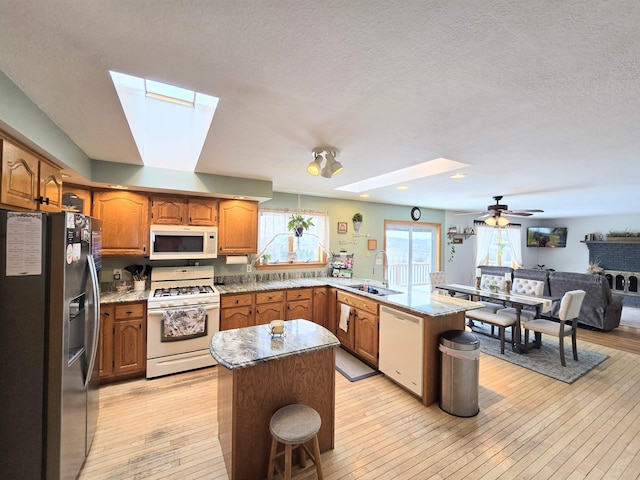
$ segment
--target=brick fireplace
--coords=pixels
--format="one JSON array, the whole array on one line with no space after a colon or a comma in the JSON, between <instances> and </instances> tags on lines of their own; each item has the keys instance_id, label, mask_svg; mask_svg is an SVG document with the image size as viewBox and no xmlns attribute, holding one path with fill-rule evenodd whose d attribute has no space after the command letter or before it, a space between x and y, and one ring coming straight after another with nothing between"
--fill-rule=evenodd
<instances>
[{"instance_id":1,"label":"brick fireplace","mask_svg":"<svg viewBox=\"0 0 640 480\"><path fill-rule=\"evenodd\" d=\"M624 295L624 304L636 306L640 306L640 292L639 288L640 272L640 242L610 241L590 241L586 243L589 250L589 262L599 264L605 271L605 275L608 280L613 293Z\"/></svg>"}]
</instances>

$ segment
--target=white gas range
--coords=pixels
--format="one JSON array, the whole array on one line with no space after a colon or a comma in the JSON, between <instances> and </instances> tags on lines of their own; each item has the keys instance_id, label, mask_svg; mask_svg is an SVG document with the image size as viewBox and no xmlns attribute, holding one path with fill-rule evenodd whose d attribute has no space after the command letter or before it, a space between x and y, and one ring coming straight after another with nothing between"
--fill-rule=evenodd
<instances>
[{"instance_id":1,"label":"white gas range","mask_svg":"<svg viewBox=\"0 0 640 480\"><path fill-rule=\"evenodd\" d=\"M151 273L151 291L147 305L147 356L146 377L151 378L213 365L217 363L210 354L209 343L211 336L219 330L220 302L220 295L214 286L214 266L188 266L186 267L155 267Z\"/></svg>"}]
</instances>

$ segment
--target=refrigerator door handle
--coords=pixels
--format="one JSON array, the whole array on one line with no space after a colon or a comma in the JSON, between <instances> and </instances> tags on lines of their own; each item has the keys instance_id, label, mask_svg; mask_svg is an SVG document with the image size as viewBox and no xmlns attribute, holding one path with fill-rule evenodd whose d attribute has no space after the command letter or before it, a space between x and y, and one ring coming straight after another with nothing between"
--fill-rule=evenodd
<instances>
[{"instance_id":1,"label":"refrigerator door handle","mask_svg":"<svg viewBox=\"0 0 640 480\"><path fill-rule=\"evenodd\" d=\"M93 324L94 322L93 339L91 349L87 349L87 354L89 358L88 372L87 373L85 382L85 386L87 386L91 379L97 356L100 326L100 314L99 312L100 298L98 274L93 255L87 255L91 287L93 295Z\"/></svg>"}]
</instances>

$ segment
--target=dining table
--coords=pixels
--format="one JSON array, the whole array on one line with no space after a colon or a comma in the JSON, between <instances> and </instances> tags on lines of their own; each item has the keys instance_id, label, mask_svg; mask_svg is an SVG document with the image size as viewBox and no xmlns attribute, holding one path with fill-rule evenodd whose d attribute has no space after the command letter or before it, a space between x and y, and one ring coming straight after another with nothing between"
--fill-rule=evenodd
<instances>
[{"instance_id":1,"label":"dining table","mask_svg":"<svg viewBox=\"0 0 640 480\"><path fill-rule=\"evenodd\" d=\"M441 290L447 291L450 296L454 296L457 293L468 295L470 299L474 299L486 300L504 305L506 307L513 307L516 313L516 326L512 343L512 350L517 353L523 353L525 350L522 340L521 329L521 313L523 308L528 307L534 308L536 312L536 318L539 318L543 312L550 311L552 303L560 298L549 296L529 296L518 294L507 293L506 291L495 291L462 284L443 284L435 287Z\"/></svg>"}]
</instances>

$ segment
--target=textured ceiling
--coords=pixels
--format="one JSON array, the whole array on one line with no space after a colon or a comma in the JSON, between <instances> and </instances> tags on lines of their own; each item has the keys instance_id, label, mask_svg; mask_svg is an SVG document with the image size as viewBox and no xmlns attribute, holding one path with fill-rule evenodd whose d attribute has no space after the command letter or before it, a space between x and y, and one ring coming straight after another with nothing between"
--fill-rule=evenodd
<instances>
[{"instance_id":1,"label":"textured ceiling","mask_svg":"<svg viewBox=\"0 0 640 480\"><path fill-rule=\"evenodd\" d=\"M318 0L86 1L1 0L0 23L0 68L92 159L137 164L141 162L107 70L114 70L194 89L221 98L196 171L272 181L274 191L356 199L359 195L333 190L338 187L440 157L466 163L466 179L453 181L447 173L407 183L409 191L398 191L395 185L370 191L371 201L457 210L482 210L500 194L511 209L544 208L541 218L640 212L638 193L640 139L640 1L538 0L534 2L445 0L441 1ZM305 173L313 147L329 145L339 148L344 171L330 180Z\"/></svg>"}]
</instances>

